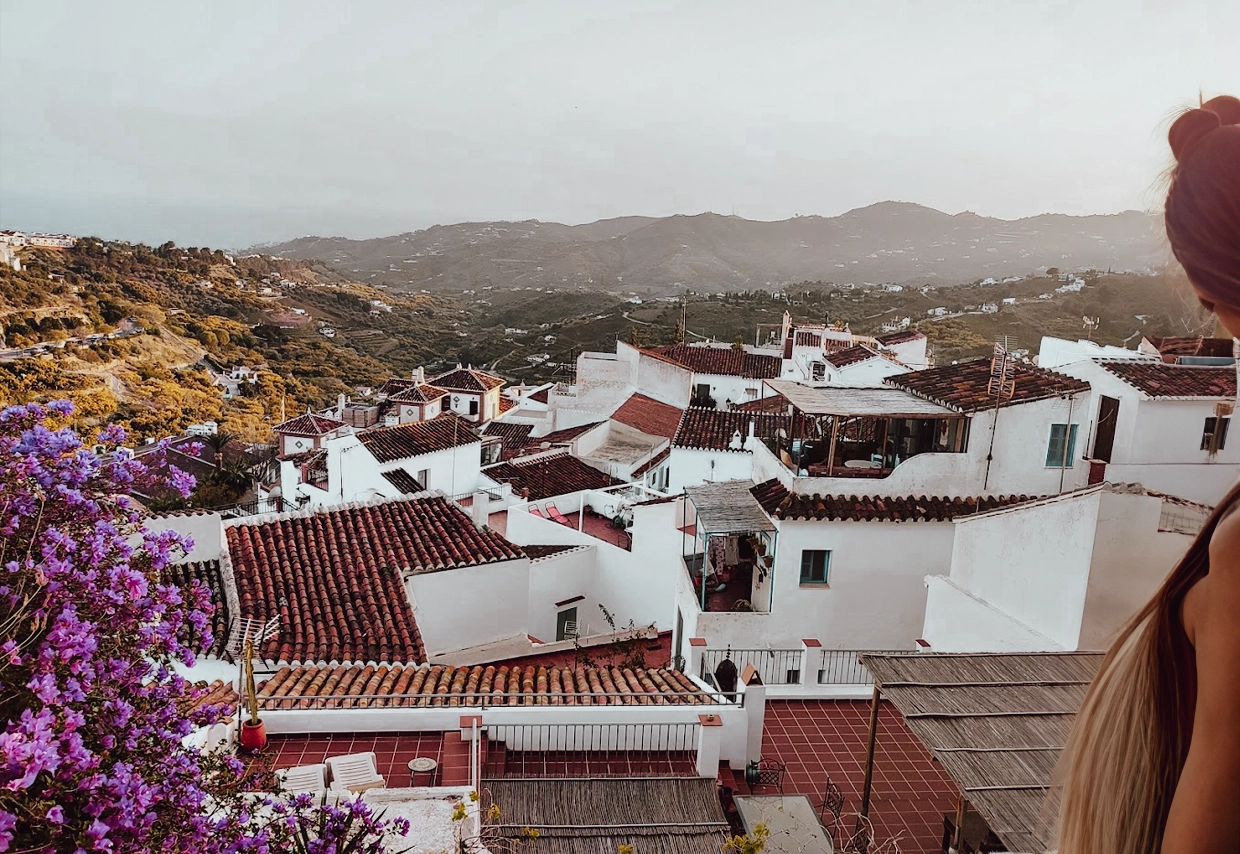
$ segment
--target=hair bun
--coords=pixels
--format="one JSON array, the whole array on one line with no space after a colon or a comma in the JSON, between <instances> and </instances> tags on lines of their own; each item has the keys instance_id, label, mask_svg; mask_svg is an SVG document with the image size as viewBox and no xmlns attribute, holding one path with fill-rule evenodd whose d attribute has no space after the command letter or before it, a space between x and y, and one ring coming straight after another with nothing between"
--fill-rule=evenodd
<instances>
[{"instance_id":1,"label":"hair bun","mask_svg":"<svg viewBox=\"0 0 1240 854\"><path fill-rule=\"evenodd\" d=\"M1202 109L1215 113L1219 118L1221 125L1231 125L1240 124L1240 98L1228 95L1219 95L1202 104Z\"/></svg>"},{"instance_id":2,"label":"hair bun","mask_svg":"<svg viewBox=\"0 0 1240 854\"><path fill-rule=\"evenodd\" d=\"M1169 143L1177 162L1181 162L1189 149L1210 132L1219 128L1223 123L1217 113L1211 110L1200 108L1190 110L1182 114L1172 125L1168 134Z\"/></svg>"}]
</instances>

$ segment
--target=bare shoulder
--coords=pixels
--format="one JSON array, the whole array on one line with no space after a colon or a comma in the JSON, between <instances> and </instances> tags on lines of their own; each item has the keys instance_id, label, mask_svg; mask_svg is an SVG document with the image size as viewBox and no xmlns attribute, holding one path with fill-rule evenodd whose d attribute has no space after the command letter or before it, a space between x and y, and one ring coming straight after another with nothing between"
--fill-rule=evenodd
<instances>
[{"instance_id":1,"label":"bare shoulder","mask_svg":"<svg viewBox=\"0 0 1240 854\"><path fill-rule=\"evenodd\" d=\"M1240 585L1240 503L1236 503L1224 516L1217 525L1211 539L1209 548L1210 560L1210 575L1215 577L1216 584L1210 586L1215 589L1224 585Z\"/></svg>"}]
</instances>

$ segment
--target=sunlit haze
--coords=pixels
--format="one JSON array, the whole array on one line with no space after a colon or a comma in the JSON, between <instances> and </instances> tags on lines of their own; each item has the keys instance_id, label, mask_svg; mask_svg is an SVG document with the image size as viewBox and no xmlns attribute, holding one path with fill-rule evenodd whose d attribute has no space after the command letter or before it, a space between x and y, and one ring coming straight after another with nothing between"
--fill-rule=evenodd
<instances>
[{"instance_id":1,"label":"sunlit haze","mask_svg":"<svg viewBox=\"0 0 1240 854\"><path fill-rule=\"evenodd\" d=\"M555 3L69 3L4 0L0 19L0 225L130 239L237 247L306 234L378 236L454 221L534 218L574 223L622 215L721 212L760 220L839 212L889 198L1010 218L1045 212L1104 213L1156 205L1158 175L1167 165L1164 131L1173 111L1205 95L1240 90L1235 34L1240 31L1240 2L1180 0L1052 2Z\"/></svg>"}]
</instances>

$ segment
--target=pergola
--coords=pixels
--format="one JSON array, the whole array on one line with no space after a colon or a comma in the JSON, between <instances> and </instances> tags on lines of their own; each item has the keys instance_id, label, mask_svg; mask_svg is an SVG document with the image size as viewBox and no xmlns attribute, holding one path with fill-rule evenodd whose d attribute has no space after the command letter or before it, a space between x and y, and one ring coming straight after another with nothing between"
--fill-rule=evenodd
<instances>
[{"instance_id":1,"label":"pergola","mask_svg":"<svg viewBox=\"0 0 1240 854\"><path fill-rule=\"evenodd\" d=\"M746 480L707 483L683 488L684 492L696 515L693 530L695 549L697 539L702 539L704 552L711 537L750 533L768 538L773 552L777 528L752 493L753 482ZM706 611L706 583L701 584L701 608ZM688 536L687 526L682 531L682 535ZM682 556L686 556L683 541Z\"/></svg>"},{"instance_id":2,"label":"pergola","mask_svg":"<svg viewBox=\"0 0 1240 854\"><path fill-rule=\"evenodd\" d=\"M909 456L929 451L962 452L967 446L968 416L897 388L814 386L794 381L771 379L763 381L769 389L788 403L792 411L792 434L779 449L781 460L798 470L818 468L826 476L852 476L881 475Z\"/></svg>"},{"instance_id":3,"label":"pergola","mask_svg":"<svg viewBox=\"0 0 1240 854\"><path fill-rule=\"evenodd\" d=\"M957 849L967 803L973 806L1010 852L1046 852L1055 846L1048 807L1053 772L1087 688L1097 673L1104 654L1097 652L1050 652L1042 653L952 654L864 654L859 657L875 679L861 812L868 815L872 785L879 702L884 695L902 715L910 730L923 742L962 791L956 818Z\"/></svg>"}]
</instances>

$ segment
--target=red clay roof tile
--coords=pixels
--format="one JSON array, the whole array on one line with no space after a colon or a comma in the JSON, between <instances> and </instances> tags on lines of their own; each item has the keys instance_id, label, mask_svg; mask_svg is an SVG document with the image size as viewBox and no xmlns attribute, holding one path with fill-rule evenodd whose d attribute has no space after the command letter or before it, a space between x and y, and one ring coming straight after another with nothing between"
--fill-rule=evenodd
<instances>
[{"instance_id":1,"label":"red clay roof tile","mask_svg":"<svg viewBox=\"0 0 1240 854\"><path fill-rule=\"evenodd\" d=\"M876 337L878 343L885 346L892 346L898 344L925 338L923 333L914 329L909 329Z\"/></svg>"},{"instance_id":2,"label":"red clay roof tile","mask_svg":"<svg viewBox=\"0 0 1240 854\"><path fill-rule=\"evenodd\" d=\"M1099 362L1102 367L1122 380L1150 397L1159 398L1193 398L1197 397L1234 399L1237 394L1237 375L1235 366L1198 366L1118 360Z\"/></svg>"},{"instance_id":3,"label":"red clay roof tile","mask_svg":"<svg viewBox=\"0 0 1240 854\"><path fill-rule=\"evenodd\" d=\"M685 411L684 417L672 443L676 447L721 451L732 450L729 445L738 432L742 443L746 440L751 423L758 438L774 437L779 429L790 430L791 418L787 415L742 411L725 411L706 408L691 407Z\"/></svg>"},{"instance_id":4,"label":"red clay roof tile","mask_svg":"<svg viewBox=\"0 0 1240 854\"><path fill-rule=\"evenodd\" d=\"M226 534L243 616L265 619L279 614L281 633L262 647L262 657L279 661L424 661L424 652L401 574L436 571L520 558L520 549L496 533L477 528L465 512L439 495L277 517L268 521L229 523Z\"/></svg>"},{"instance_id":5,"label":"red clay roof tile","mask_svg":"<svg viewBox=\"0 0 1240 854\"><path fill-rule=\"evenodd\" d=\"M991 361L988 357L975 360L887 377L883 380L888 385L900 388L944 406L963 412L972 412L993 408L996 399L988 394L991 372ZM1023 364L1014 364L1015 390L1011 397L1000 404L1006 406L1087 392L1091 386L1082 380Z\"/></svg>"},{"instance_id":6,"label":"red clay roof tile","mask_svg":"<svg viewBox=\"0 0 1240 854\"><path fill-rule=\"evenodd\" d=\"M448 393L445 389L428 384L420 384L412 383L391 394L387 399L392 402L409 403L429 403L440 399Z\"/></svg>"},{"instance_id":7,"label":"red clay roof tile","mask_svg":"<svg viewBox=\"0 0 1240 854\"><path fill-rule=\"evenodd\" d=\"M476 392L485 392L501 386L506 382L500 377L472 368L458 368L433 378L429 381L436 387L453 391Z\"/></svg>"},{"instance_id":8,"label":"red clay roof tile","mask_svg":"<svg viewBox=\"0 0 1240 854\"><path fill-rule=\"evenodd\" d=\"M259 687L260 708L272 711L303 708L455 707L483 705L676 705L712 703L712 698L682 672L668 669L635 669L615 667L566 667L487 665L456 667L450 665L388 666L355 665L283 667Z\"/></svg>"},{"instance_id":9,"label":"red clay roof tile","mask_svg":"<svg viewBox=\"0 0 1240 854\"><path fill-rule=\"evenodd\" d=\"M411 495L425 491L425 487L412 475L402 468L381 473L384 478L404 495Z\"/></svg>"},{"instance_id":10,"label":"red clay roof tile","mask_svg":"<svg viewBox=\"0 0 1240 854\"><path fill-rule=\"evenodd\" d=\"M197 582L205 588L209 595L212 608L208 627L212 635L211 642L205 649L196 650L207 657L224 658L230 627L230 618L220 560L195 561L166 565L161 573L162 582L182 588L188 587L192 582Z\"/></svg>"},{"instance_id":11,"label":"red clay roof tile","mask_svg":"<svg viewBox=\"0 0 1240 854\"><path fill-rule=\"evenodd\" d=\"M830 352L825 355L825 359L836 368L841 368L873 358L880 358L880 354L870 348L863 345L856 345L843 349Z\"/></svg>"},{"instance_id":12,"label":"red clay roof tile","mask_svg":"<svg viewBox=\"0 0 1240 854\"><path fill-rule=\"evenodd\" d=\"M528 458L518 458L484 468L483 473L497 482L511 482L515 494L524 494L523 490L528 490L529 499L539 500L588 489L600 489L624 483L592 467L566 452Z\"/></svg>"},{"instance_id":13,"label":"red clay roof tile","mask_svg":"<svg viewBox=\"0 0 1240 854\"><path fill-rule=\"evenodd\" d=\"M612 419L652 436L661 436L671 439L676 433L683 413L681 409L654 399L639 393L634 393L611 415Z\"/></svg>"},{"instance_id":14,"label":"red clay roof tile","mask_svg":"<svg viewBox=\"0 0 1240 854\"><path fill-rule=\"evenodd\" d=\"M696 346L677 344L644 349L643 352L674 362L697 373L746 377L760 379L779 378L782 370L782 361L779 357L752 353L732 347Z\"/></svg>"},{"instance_id":15,"label":"red clay roof tile","mask_svg":"<svg viewBox=\"0 0 1240 854\"><path fill-rule=\"evenodd\" d=\"M768 514L780 520L804 520L878 522L939 522L1035 500L1035 496L1019 495L972 497L878 496L810 495L790 492L776 478L754 486L751 491Z\"/></svg>"},{"instance_id":16,"label":"red clay roof tile","mask_svg":"<svg viewBox=\"0 0 1240 854\"><path fill-rule=\"evenodd\" d=\"M380 463L384 463L479 442L479 438L472 424L453 412L448 412L430 420L395 426L378 428L358 434L359 440Z\"/></svg>"},{"instance_id":17,"label":"red clay roof tile","mask_svg":"<svg viewBox=\"0 0 1240 854\"><path fill-rule=\"evenodd\" d=\"M276 425L271 429L278 433L297 436L316 436L325 434L344 426L344 422L313 413L307 413L287 420Z\"/></svg>"}]
</instances>

